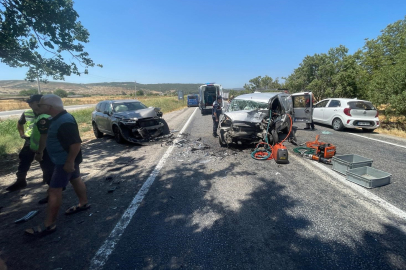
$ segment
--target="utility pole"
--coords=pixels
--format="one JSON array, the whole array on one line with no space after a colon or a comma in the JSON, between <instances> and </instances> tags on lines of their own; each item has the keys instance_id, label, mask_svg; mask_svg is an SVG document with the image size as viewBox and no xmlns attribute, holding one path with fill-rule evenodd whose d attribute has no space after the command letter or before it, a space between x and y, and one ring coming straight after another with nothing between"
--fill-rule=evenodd
<instances>
[{"instance_id":1,"label":"utility pole","mask_svg":"<svg viewBox=\"0 0 406 270\"><path fill-rule=\"evenodd\" d=\"M135 82L135 86L134 99L136 99L136 81L133 82Z\"/></svg>"}]
</instances>

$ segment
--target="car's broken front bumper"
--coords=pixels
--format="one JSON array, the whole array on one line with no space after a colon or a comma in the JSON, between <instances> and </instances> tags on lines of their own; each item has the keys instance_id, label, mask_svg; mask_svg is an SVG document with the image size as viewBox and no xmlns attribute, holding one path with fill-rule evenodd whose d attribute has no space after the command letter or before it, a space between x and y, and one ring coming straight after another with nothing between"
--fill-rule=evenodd
<instances>
[{"instance_id":1,"label":"car's broken front bumper","mask_svg":"<svg viewBox=\"0 0 406 270\"><path fill-rule=\"evenodd\" d=\"M127 121L123 121L119 122L119 126L122 134L124 138L128 141L133 142L144 142L163 134L164 124L157 119L149 119L147 120L142 120L131 122Z\"/></svg>"}]
</instances>

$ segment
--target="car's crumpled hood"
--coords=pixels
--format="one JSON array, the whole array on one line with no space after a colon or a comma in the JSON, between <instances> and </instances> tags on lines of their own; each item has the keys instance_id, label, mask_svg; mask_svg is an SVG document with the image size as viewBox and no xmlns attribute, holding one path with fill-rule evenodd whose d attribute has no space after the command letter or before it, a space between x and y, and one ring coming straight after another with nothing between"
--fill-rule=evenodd
<instances>
[{"instance_id":1,"label":"car's crumpled hood","mask_svg":"<svg viewBox=\"0 0 406 270\"><path fill-rule=\"evenodd\" d=\"M114 117L124 119L141 119L146 118L157 117L157 113L155 110L155 108L145 108L147 109L142 109L134 111L128 111L116 113L113 114Z\"/></svg>"},{"instance_id":2,"label":"car's crumpled hood","mask_svg":"<svg viewBox=\"0 0 406 270\"><path fill-rule=\"evenodd\" d=\"M262 120L266 115L267 114L263 111L253 110L244 110L240 111L228 112L224 114L234 122L245 122L256 123L260 123Z\"/></svg>"}]
</instances>

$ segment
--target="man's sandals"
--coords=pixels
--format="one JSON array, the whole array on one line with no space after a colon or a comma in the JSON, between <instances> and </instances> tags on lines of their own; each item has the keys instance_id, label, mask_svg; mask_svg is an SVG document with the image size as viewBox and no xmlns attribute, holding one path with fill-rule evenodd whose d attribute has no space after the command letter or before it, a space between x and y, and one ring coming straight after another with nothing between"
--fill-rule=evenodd
<instances>
[{"instance_id":1,"label":"man's sandals","mask_svg":"<svg viewBox=\"0 0 406 270\"><path fill-rule=\"evenodd\" d=\"M90 204L86 204L82 206L76 205L71 207L65 211L65 215L69 215L74 214L79 212L84 211L89 209L91 205Z\"/></svg>"},{"instance_id":2,"label":"man's sandals","mask_svg":"<svg viewBox=\"0 0 406 270\"><path fill-rule=\"evenodd\" d=\"M56 231L56 225L51 225L47 227L42 223L42 224L32 228L28 229L25 230L25 234L32 236L37 236L41 237L52 233Z\"/></svg>"}]
</instances>

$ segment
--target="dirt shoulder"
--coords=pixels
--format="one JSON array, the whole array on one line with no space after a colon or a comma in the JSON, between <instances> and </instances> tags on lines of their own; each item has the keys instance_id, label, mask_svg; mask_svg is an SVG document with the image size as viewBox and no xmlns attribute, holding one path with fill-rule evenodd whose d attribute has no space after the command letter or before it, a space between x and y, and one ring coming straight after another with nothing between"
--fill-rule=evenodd
<instances>
[{"instance_id":1,"label":"dirt shoulder","mask_svg":"<svg viewBox=\"0 0 406 270\"><path fill-rule=\"evenodd\" d=\"M63 194L63 202L58 218L58 228L56 232L43 238L35 239L23 234L25 229L40 224L45 217L46 205L39 205L38 201L46 196L47 185L42 185L41 171L37 163L33 164L28 176L28 187L17 192L7 193L4 189L15 181L15 174L16 164L11 160L3 172L0 183L0 259L4 261L9 269L84 269L109 234L133 198L168 147L163 143L158 142L141 145L127 144L118 145L111 136L106 136L101 139L91 139L83 144L82 148L84 161L81 165L81 174L85 181L88 191L89 201L92 205L90 210L69 216L62 214L66 209L78 202L70 184ZM180 130L195 108L187 108L169 113L164 116L171 130ZM14 221L22 217L32 210L39 210L38 214L28 221L15 225Z\"/></svg>"}]
</instances>

